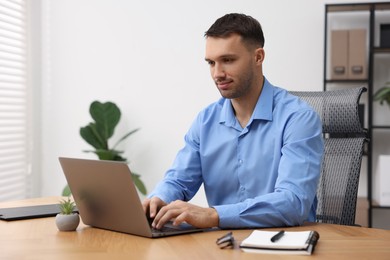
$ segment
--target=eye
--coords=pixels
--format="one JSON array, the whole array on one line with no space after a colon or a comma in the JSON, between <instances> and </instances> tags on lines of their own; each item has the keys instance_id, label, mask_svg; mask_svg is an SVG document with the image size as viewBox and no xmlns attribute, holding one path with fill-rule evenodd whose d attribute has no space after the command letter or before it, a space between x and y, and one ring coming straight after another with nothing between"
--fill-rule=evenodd
<instances>
[{"instance_id":1,"label":"eye","mask_svg":"<svg viewBox=\"0 0 390 260\"><path fill-rule=\"evenodd\" d=\"M214 66L215 64L215 62L211 60L206 60L206 62L207 62L209 66Z\"/></svg>"},{"instance_id":2,"label":"eye","mask_svg":"<svg viewBox=\"0 0 390 260\"><path fill-rule=\"evenodd\" d=\"M233 58L227 57L223 59L223 62L226 63L231 63L235 60Z\"/></svg>"}]
</instances>

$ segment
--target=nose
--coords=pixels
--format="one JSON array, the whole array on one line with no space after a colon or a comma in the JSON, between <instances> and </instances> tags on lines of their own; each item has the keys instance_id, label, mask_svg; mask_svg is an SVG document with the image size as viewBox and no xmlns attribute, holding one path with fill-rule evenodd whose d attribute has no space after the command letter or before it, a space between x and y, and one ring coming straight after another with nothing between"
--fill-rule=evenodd
<instances>
[{"instance_id":1,"label":"nose","mask_svg":"<svg viewBox=\"0 0 390 260\"><path fill-rule=\"evenodd\" d=\"M220 64L216 63L212 69L212 75L213 79L218 80L216 79L224 78L225 76L225 72L224 68Z\"/></svg>"}]
</instances>

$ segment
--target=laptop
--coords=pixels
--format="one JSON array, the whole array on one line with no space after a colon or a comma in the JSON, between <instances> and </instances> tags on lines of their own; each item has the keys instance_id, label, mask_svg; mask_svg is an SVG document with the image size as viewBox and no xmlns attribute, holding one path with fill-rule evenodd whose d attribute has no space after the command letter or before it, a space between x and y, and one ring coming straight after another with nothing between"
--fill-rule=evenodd
<instances>
[{"instance_id":1,"label":"laptop","mask_svg":"<svg viewBox=\"0 0 390 260\"><path fill-rule=\"evenodd\" d=\"M151 227L151 221L146 215L132 179L131 171L125 162L71 158L60 157L59 160L69 186L83 223L93 227L126 233L150 238L161 237L211 230L196 228L188 224L184 223L178 226L174 226L168 222L164 228L157 230Z\"/></svg>"}]
</instances>

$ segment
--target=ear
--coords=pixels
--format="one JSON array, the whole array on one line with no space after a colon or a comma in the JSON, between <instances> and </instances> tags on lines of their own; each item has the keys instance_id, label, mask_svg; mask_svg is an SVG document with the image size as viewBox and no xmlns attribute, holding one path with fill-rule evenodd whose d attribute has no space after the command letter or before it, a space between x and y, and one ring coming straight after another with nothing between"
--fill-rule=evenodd
<instances>
[{"instance_id":1,"label":"ear","mask_svg":"<svg viewBox=\"0 0 390 260\"><path fill-rule=\"evenodd\" d=\"M265 55L264 49L262 48L257 48L255 51L255 60L258 65L261 65L263 63Z\"/></svg>"}]
</instances>

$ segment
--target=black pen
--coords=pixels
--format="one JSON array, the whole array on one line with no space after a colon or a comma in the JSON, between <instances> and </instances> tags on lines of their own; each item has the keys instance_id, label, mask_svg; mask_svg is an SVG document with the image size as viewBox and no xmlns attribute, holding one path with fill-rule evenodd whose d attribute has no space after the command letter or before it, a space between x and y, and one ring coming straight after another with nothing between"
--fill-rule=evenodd
<instances>
[{"instance_id":1,"label":"black pen","mask_svg":"<svg viewBox=\"0 0 390 260\"><path fill-rule=\"evenodd\" d=\"M271 240L270 238L271 242L275 242L277 241L282 237L283 237L285 231L283 230L279 232L272 237L271 236Z\"/></svg>"}]
</instances>

